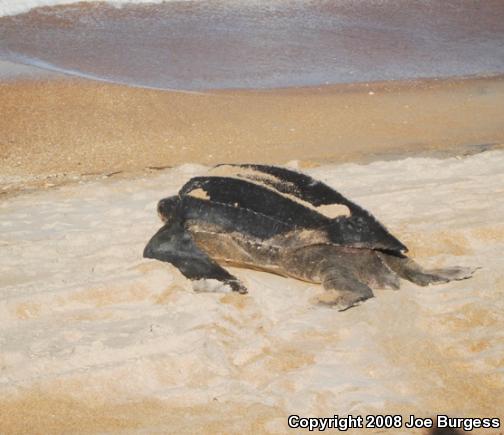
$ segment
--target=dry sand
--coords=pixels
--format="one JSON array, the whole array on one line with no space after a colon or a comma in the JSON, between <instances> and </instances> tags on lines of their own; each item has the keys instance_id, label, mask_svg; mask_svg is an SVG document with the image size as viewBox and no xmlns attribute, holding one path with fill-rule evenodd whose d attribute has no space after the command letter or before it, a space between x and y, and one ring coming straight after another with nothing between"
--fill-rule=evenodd
<instances>
[{"instance_id":1,"label":"dry sand","mask_svg":"<svg viewBox=\"0 0 504 435\"><path fill-rule=\"evenodd\" d=\"M313 304L321 287L259 272L232 269L250 287L249 295L195 293L188 282L170 265L140 258L143 246L160 224L155 211L157 199L176 192L183 181L208 169L200 165L184 165L150 177L82 183L5 198L0 204L0 433L284 433L287 415L323 416L378 413L429 416L440 414L504 418L504 271L501 264L504 245L504 151L495 150L463 158L416 158L360 164L325 165L307 170L373 212L397 236L410 247L412 255L425 266L463 265L484 267L472 279L423 289L405 281L400 291L376 291L376 298L343 313Z\"/></svg>"},{"instance_id":2,"label":"dry sand","mask_svg":"<svg viewBox=\"0 0 504 435\"><path fill-rule=\"evenodd\" d=\"M145 169L172 166L188 162L206 164L241 161L277 163L299 160L308 165L315 162L367 161L416 154L450 155L476 152L504 144L504 81L502 77L491 78L438 80L348 85L264 91L218 91L201 94L149 90L76 79L2 81L0 87L0 189L6 191L33 184L37 185L52 184L92 174L141 171Z\"/></svg>"}]
</instances>

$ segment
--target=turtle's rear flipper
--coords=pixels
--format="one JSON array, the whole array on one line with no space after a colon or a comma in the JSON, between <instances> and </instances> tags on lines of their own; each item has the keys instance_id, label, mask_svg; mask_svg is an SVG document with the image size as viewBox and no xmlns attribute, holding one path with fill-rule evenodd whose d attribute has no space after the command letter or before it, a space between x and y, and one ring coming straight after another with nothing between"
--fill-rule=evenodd
<instances>
[{"instance_id":1,"label":"turtle's rear flipper","mask_svg":"<svg viewBox=\"0 0 504 435\"><path fill-rule=\"evenodd\" d=\"M230 274L215 262L195 244L191 236L184 228L180 222L174 221L162 227L150 240L144 250L143 256L147 258L152 258L171 263L187 278L191 280L214 279L230 286L232 290L243 294L247 293L247 289L237 278Z\"/></svg>"},{"instance_id":2,"label":"turtle's rear flipper","mask_svg":"<svg viewBox=\"0 0 504 435\"><path fill-rule=\"evenodd\" d=\"M322 282L324 289L328 291L319 299L320 303L333 306L340 311L344 311L370 298L374 297L373 293L370 287L360 281L349 269L337 267L333 267L321 273Z\"/></svg>"},{"instance_id":3,"label":"turtle's rear flipper","mask_svg":"<svg viewBox=\"0 0 504 435\"><path fill-rule=\"evenodd\" d=\"M421 286L426 286L430 284L446 283L455 280L461 280L471 278L477 268L461 267L456 266L442 269L437 269L427 270L423 268L417 263L410 258L380 253L380 257L390 268L402 278Z\"/></svg>"}]
</instances>

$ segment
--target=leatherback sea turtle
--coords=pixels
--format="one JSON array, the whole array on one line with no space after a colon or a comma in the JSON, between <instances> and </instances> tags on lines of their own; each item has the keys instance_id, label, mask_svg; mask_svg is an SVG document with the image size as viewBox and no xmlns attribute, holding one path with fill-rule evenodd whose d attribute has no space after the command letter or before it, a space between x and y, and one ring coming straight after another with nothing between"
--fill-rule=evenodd
<instances>
[{"instance_id":1,"label":"leatherback sea turtle","mask_svg":"<svg viewBox=\"0 0 504 435\"><path fill-rule=\"evenodd\" d=\"M241 281L224 269L221 265L231 265L267 271L322 285L334 295L331 303L339 309L344 310L374 296L371 287L399 289L401 277L422 286L469 278L475 269L455 267L445 269L425 270L405 255L408 249L368 212L325 184L301 173L280 167L251 164L237 165L218 165L209 175L190 179L181 189L177 195L163 199L158 203L158 212L165 225L149 240L143 256L171 263L190 280L215 279L241 294L248 291ZM328 217L321 212L322 207L331 204L337 216Z\"/></svg>"}]
</instances>

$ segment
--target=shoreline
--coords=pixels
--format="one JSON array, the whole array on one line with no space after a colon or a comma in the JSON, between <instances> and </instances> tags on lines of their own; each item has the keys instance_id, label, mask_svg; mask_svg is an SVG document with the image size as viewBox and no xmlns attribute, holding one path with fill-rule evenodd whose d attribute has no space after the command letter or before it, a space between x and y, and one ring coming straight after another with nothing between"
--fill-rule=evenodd
<instances>
[{"instance_id":1,"label":"shoreline","mask_svg":"<svg viewBox=\"0 0 504 435\"><path fill-rule=\"evenodd\" d=\"M89 178L115 175L134 176L187 163L210 165L233 162L259 162L277 164L298 161L301 168L330 163L356 162L361 163L418 156L445 157L475 153L502 147L504 143L504 127L500 123L504 107L504 76L429 79L407 81L327 85L316 87L245 90L215 90L199 94L138 88L83 79L56 76L52 77L27 77L0 81L0 109L4 115L0 121L0 193L9 193L27 189L48 187Z\"/></svg>"}]
</instances>

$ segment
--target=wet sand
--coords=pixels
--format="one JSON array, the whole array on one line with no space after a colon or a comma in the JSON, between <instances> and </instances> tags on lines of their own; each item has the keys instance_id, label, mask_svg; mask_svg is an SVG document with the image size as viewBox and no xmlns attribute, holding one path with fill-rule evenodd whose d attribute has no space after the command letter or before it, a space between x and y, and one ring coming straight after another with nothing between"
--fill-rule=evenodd
<instances>
[{"instance_id":1,"label":"wet sand","mask_svg":"<svg viewBox=\"0 0 504 435\"><path fill-rule=\"evenodd\" d=\"M150 90L77 79L3 80L0 84L0 183L4 192L32 185L41 186L98 174L124 173L131 174L154 168L169 167L189 162L209 165L221 162L250 162L283 163L297 159L305 166L326 162L367 161L411 155L450 155L480 152L504 144L504 81L502 77L376 83L272 90L236 90L195 93Z\"/></svg>"}]
</instances>

